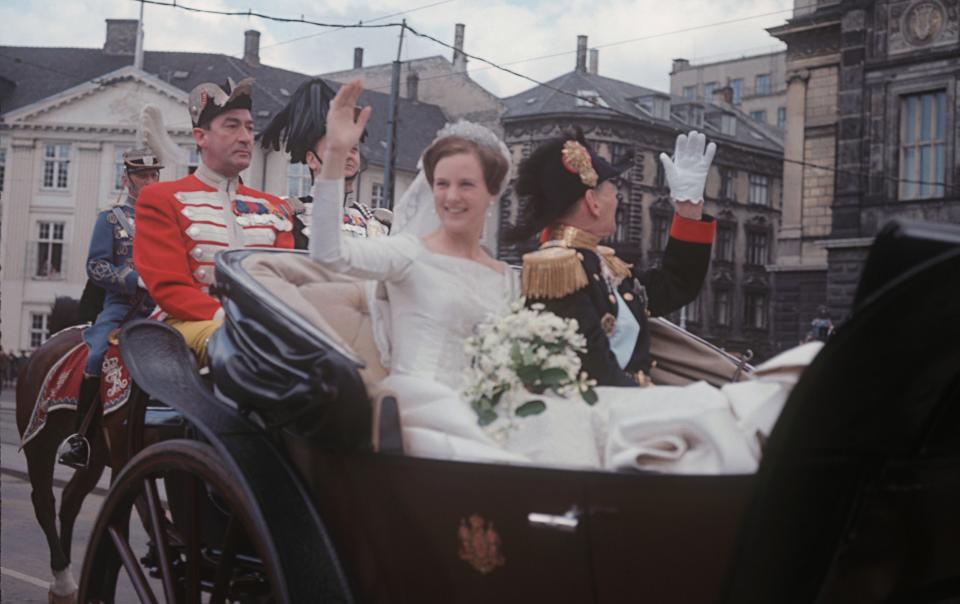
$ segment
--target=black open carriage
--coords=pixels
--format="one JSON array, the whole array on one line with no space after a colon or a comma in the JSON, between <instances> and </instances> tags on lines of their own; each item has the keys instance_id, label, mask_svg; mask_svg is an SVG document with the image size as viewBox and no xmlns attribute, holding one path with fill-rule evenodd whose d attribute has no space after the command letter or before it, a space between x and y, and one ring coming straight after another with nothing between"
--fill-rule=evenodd
<instances>
[{"instance_id":1,"label":"black open carriage","mask_svg":"<svg viewBox=\"0 0 960 604\"><path fill-rule=\"evenodd\" d=\"M188 421L183 436L145 447L116 478L91 536L80 586L80 601L113 601L119 572L126 571L143 601L400 602L960 602L960 270L960 231L921 225L892 224L878 239L864 274L854 312L805 371L786 404L755 475L688 476L553 469L421 459L403 455L396 403L375 390L382 373L373 356L361 285L348 282L315 283L305 277L308 259L292 253L235 251L217 257L217 280L228 319L210 346L216 394L201 379L181 338L161 323L139 322L126 327L121 337L126 362L143 395L177 410ZM139 560L128 540L132 509L137 508L152 540L146 556ZM166 488L168 506L161 505L160 489Z\"/></svg>"}]
</instances>

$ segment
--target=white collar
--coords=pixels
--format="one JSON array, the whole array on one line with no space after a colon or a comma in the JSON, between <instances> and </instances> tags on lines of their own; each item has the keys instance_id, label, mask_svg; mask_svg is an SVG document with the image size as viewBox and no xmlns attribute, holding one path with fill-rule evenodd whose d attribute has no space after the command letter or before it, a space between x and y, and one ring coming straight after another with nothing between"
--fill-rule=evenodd
<instances>
[{"instance_id":1,"label":"white collar","mask_svg":"<svg viewBox=\"0 0 960 604\"><path fill-rule=\"evenodd\" d=\"M230 194L236 193L239 182L239 177L226 177L216 172L209 167L201 160L194 174L201 182L219 191L224 191Z\"/></svg>"}]
</instances>

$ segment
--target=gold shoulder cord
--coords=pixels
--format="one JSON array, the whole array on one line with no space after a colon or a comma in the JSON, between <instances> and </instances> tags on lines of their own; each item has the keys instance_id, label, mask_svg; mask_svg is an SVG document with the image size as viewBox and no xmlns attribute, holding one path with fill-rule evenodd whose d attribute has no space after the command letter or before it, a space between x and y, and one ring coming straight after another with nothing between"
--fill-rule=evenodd
<instances>
[{"instance_id":1,"label":"gold shoulder cord","mask_svg":"<svg viewBox=\"0 0 960 604\"><path fill-rule=\"evenodd\" d=\"M632 265L624 261L616 256L615 252L612 248L605 246L598 246L597 251L613 275L618 281L630 276L632 273Z\"/></svg>"},{"instance_id":2,"label":"gold shoulder cord","mask_svg":"<svg viewBox=\"0 0 960 604\"><path fill-rule=\"evenodd\" d=\"M528 298L538 298L555 299L564 297L586 286L588 282L586 273L574 249L559 247L550 247L528 253L523 256L522 284L523 295Z\"/></svg>"}]
</instances>

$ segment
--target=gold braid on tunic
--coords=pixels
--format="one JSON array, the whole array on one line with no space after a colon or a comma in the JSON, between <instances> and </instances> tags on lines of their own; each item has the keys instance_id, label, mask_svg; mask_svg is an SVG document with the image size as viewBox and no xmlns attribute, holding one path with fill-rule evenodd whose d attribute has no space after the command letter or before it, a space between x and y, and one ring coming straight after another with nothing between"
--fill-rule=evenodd
<instances>
[{"instance_id":1,"label":"gold braid on tunic","mask_svg":"<svg viewBox=\"0 0 960 604\"><path fill-rule=\"evenodd\" d=\"M590 249L598 254L614 278L618 282L631 274L631 265L616 257L614 250L608 247L599 245L600 237L568 225L561 225L551 230L551 240L543 244L539 250L525 254L523 258L522 287L523 295L529 298L558 299L579 290L588 284L588 279L582 263L582 256L575 248Z\"/></svg>"}]
</instances>

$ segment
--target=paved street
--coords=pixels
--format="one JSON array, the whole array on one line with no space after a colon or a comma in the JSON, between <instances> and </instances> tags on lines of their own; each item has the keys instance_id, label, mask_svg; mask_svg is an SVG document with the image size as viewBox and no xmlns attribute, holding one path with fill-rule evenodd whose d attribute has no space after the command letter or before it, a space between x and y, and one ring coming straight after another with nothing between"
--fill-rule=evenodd
<instances>
[{"instance_id":1,"label":"paved street","mask_svg":"<svg viewBox=\"0 0 960 604\"><path fill-rule=\"evenodd\" d=\"M42 532L36 521L30 499L31 488L26 476L26 463L22 453L18 451L19 441L15 423L13 389L4 389L0 399L0 510L0 600L5 604L47 604L48 583L52 578L49 563L49 552ZM108 469L98 488L86 500L77 520L72 551L74 575L78 582L87 539L95 521L97 512L103 502L109 474ZM56 473L55 495L58 503L65 480L69 479L70 469L59 467ZM122 574L122 583L117 602L135 602L137 598ZM138 519L132 522L135 544L145 543L146 537ZM143 551L142 547L135 546L138 553Z\"/></svg>"}]
</instances>

